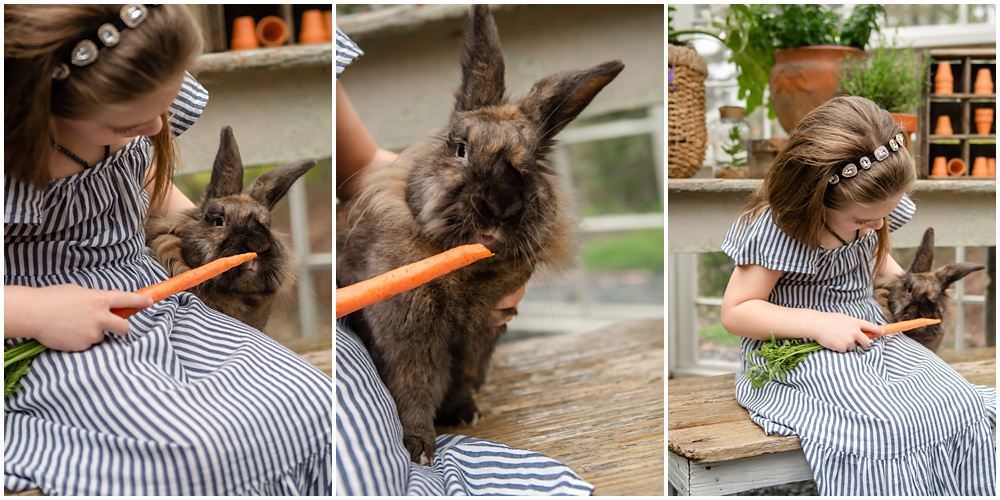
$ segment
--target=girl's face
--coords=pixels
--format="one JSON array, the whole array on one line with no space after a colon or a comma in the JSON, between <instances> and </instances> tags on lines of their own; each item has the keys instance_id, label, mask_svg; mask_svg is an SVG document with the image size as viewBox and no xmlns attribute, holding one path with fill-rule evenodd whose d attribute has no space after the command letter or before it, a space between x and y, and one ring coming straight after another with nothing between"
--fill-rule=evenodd
<instances>
[{"instance_id":1,"label":"girl's face","mask_svg":"<svg viewBox=\"0 0 1000 500\"><path fill-rule=\"evenodd\" d=\"M839 209L824 207L826 223L840 235L849 235L858 230L863 234L880 229L889 213L900 203L903 194L901 193L889 199L872 205L854 205Z\"/></svg>"},{"instance_id":2,"label":"girl's face","mask_svg":"<svg viewBox=\"0 0 1000 500\"><path fill-rule=\"evenodd\" d=\"M126 143L138 136L155 136L163 126L162 116L178 93L184 77L184 70L171 77L151 93L134 101L123 104L103 106L89 117L82 119L73 119L53 116L52 120L60 136L67 135L71 137L60 137L62 141L69 143L81 143L94 146L115 145Z\"/></svg>"}]
</instances>

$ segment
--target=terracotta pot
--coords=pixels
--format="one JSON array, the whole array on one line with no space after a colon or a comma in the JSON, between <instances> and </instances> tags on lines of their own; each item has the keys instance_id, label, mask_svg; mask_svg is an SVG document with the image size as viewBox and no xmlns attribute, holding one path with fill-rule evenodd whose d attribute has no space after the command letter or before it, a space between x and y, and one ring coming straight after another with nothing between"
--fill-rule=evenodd
<instances>
[{"instance_id":1,"label":"terracotta pot","mask_svg":"<svg viewBox=\"0 0 1000 500\"><path fill-rule=\"evenodd\" d=\"M791 49L775 50L775 65L769 76L769 86L773 108L780 123L786 132L791 131L806 114L816 107L837 95L836 91L842 72L844 61L848 55L856 59L866 54L861 49L839 46L813 46Z\"/></svg>"},{"instance_id":2,"label":"terracotta pot","mask_svg":"<svg viewBox=\"0 0 1000 500\"><path fill-rule=\"evenodd\" d=\"M954 93L953 81L954 82L950 63L943 62L938 64L938 68L934 80L936 94L950 94Z\"/></svg>"},{"instance_id":3,"label":"terracotta pot","mask_svg":"<svg viewBox=\"0 0 1000 500\"><path fill-rule=\"evenodd\" d=\"M231 43L231 50L243 50L259 48L260 46L256 36L254 18L251 16L243 16L235 18L234 22Z\"/></svg>"},{"instance_id":4,"label":"terracotta pot","mask_svg":"<svg viewBox=\"0 0 1000 500\"><path fill-rule=\"evenodd\" d=\"M942 115L938 117L937 126L935 130L935 135L939 135L944 136L953 134L953 131L949 115Z\"/></svg>"},{"instance_id":5,"label":"terracotta pot","mask_svg":"<svg viewBox=\"0 0 1000 500\"><path fill-rule=\"evenodd\" d=\"M327 10L323 12L325 35L325 39L328 41L332 41L333 31L334 30L332 18L332 10Z\"/></svg>"},{"instance_id":6,"label":"terracotta pot","mask_svg":"<svg viewBox=\"0 0 1000 500\"><path fill-rule=\"evenodd\" d=\"M947 159L943 156L935 157L930 175L934 177L944 177L948 175L947 164Z\"/></svg>"},{"instance_id":7,"label":"terracotta pot","mask_svg":"<svg viewBox=\"0 0 1000 500\"><path fill-rule=\"evenodd\" d=\"M322 12L318 9L308 10L303 12L300 28L299 41L300 44L310 44L323 43L327 41L325 31Z\"/></svg>"},{"instance_id":8,"label":"terracotta pot","mask_svg":"<svg viewBox=\"0 0 1000 500\"><path fill-rule=\"evenodd\" d=\"M262 46L269 47L283 45L289 40L289 30L287 25L282 18L275 16L266 16L259 21L256 26L255 34L258 41Z\"/></svg>"},{"instance_id":9,"label":"terracotta pot","mask_svg":"<svg viewBox=\"0 0 1000 500\"><path fill-rule=\"evenodd\" d=\"M977 73L977 77L974 84L974 94L994 94L994 86L992 76L989 68L980 68Z\"/></svg>"},{"instance_id":10,"label":"terracotta pot","mask_svg":"<svg viewBox=\"0 0 1000 500\"><path fill-rule=\"evenodd\" d=\"M977 133L980 135L989 135L991 130L994 117L994 109L990 108L978 108L974 110L975 116L974 120L976 125Z\"/></svg>"},{"instance_id":11,"label":"terracotta pot","mask_svg":"<svg viewBox=\"0 0 1000 500\"><path fill-rule=\"evenodd\" d=\"M996 176L996 157L991 157L987 159L987 167L988 173L991 178Z\"/></svg>"},{"instance_id":12,"label":"terracotta pot","mask_svg":"<svg viewBox=\"0 0 1000 500\"><path fill-rule=\"evenodd\" d=\"M965 165L964 161L959 158L953 158L947 163L947 167L948 175L953 176L961 176L965 174L966 165Z\"/></svg>"},{"instance_id":13,"label":"terracotta pot","mask_svg":"<svg viewBox=\"0 0 1000 500\"><path fill-rule=\"evenodd\" d=\"M918 118L916 114L898 113L891 113L892 118L896 123L900 124L906 133L904 135L904 145L908 150L910 146L910 137L917 131L918 125Z\"/></svg>"},{"instance_id":14,"label":"terracotta pot","mask_svg":"<svg viewBox=\"0 0 1000 500\"><path fill-rule=\"evenodd\" d=\"M971 176L976 177L988 177L988 168L987 164L986 157L981 156L975 158L972 169Z\"/></svg>"}]
</instances>

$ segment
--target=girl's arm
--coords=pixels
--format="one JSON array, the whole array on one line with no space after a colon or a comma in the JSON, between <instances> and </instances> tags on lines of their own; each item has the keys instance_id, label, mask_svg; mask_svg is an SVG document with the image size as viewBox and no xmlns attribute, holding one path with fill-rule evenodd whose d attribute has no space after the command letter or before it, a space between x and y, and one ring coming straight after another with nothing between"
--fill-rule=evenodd
<instances>
[{"instance_id":1,"label":"girl's arm","mask_svg":"<svg viewBox=\"0 0 1000 500\"><path fill-rule=\"evenodd\" d=\"M150 215L164 215L195 207L195 204L171 182L169 190L161 203L150 206ZM154 172L157 167L155 164L151 164L147 171L147 176L145 189L148 195L152 198L153 183L152 182Z\"/></svg>"},{"instance_id":2,"label":"girl's arm","mask_svg":"<svg viewBox=\"0 0 1000 500\"><path fill-rule=\"evenodd\" d=\"M352 105L346 93L338 82L336 86L336 154L337 158L336 179L336 197L341 200L349 199L360 191L363 173L366 168L378 168L391 164L396 158L398 154L379 148L365 127Z\"/></svg>"},{"instance_id":3,"label":"girl's arm","mask_svg":"<svg viewBox=\"0 0 1000 500\"><path fill-rule=\"evenodd\" d=\"M869 322L838 313L827 313L804 308L787 308L770 303L766 300L783 272L756 265L739 265L733 272L723 298L721 320L727 331L736 335L759 340L770 340L772 332L777 339L812 338L828 349L843 352L852 350L856 344L866 348L871 341L862 330L874 333L882 333L882 327Z\"/></svg>"},{"instance_id":4,"label":"girl's arm","mask_svg":"<svg viewBox=\"0 0 1000 500\"><path fill-rule=\"evenodd\" d=\"M105 330L117 335L125 335L129 328L127 321L111 312L111 308L144 308L152 305L152 299L143 295L119 291L93 290L70 284L37 288L14 286L4 286L4 338L33 338L49 348L64 351L82 351L101 341Z\"/></svg>"}]
</instances>

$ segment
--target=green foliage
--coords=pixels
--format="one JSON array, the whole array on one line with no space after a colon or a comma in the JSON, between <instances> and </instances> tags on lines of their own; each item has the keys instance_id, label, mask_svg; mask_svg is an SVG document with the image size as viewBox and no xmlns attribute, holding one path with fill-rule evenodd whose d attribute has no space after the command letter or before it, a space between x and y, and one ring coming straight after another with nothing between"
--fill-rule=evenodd
<instances>
[{"instance_id":1,"label":"green foliage","mask_svg":"<svg viewBox=\"0 0 1000 500\"><path fill-rule=\"evenodd\" d=\"M838 93L864 97L877 103L891 112L904 113L914 113L921 103L928 85L925 77L930 59L922 54L909 49L901 49L894 46L878 48L870 51L868 59L850 59L846 62L841 80L838 87Z\"/></svg>"},{"instance_id":2,"label":"green foliage","mask_svg":"<svg viewBox=\"0 0 1000 500\"><path fill-rule=\"evenodd\" d=\"M764 343L760 349L747 355L747 366L744 373L753 388L761 388L765 384L776 380L782 382L786 381L788 372L794 369L808 354L823 348L820 344L814 341L807 342L800 339L786 339L780 342L776 340L772 331L770 341Z\"/></svg>"},{"instance_id":3,"label":"green foliage","mask_svg":"<svg viewBox=\"0 0 1000 500\"><path fill-rule=\"evenodd\" d=\"M32 359L48 348L34 340L30 340L12 347L4 344L4 368L5 382L4 397L5 399L15 392L20 386L20 380L24 375L28 373Z\"/></svg>"},{"instance_id":4,"label":"green foliage","mask_svg":"<svg viewBox=\"0 0 1000 500\"><path fill-rule=\"evenodd\" d=\"M730 6L724 19L712 24L723 34L720 38L731 53L730 61L738 67L739 99L746 99L746 114L750 113L763 104L764 91L768 83L769 75L774 65L774 51L812 45L846 45L864 49L871 34L879 32L878 19L881 14L884 18L884 8L879 5L857 5L848 19L842 23L838 15L827 7L815 4L747 5L734 4ZM768 102L769 116L774 119L773 109Z\"/></svg>"},{"instance_id":5,"label":"green foliage","mask_svg":"<svg viewBox=\"0 0 1000 500\"><path fill-rule=\"evenodd\" d=\"M654 272L662 273L664 268L664 230L649 230L647 231L635 231L604 238L596 239L588 243L583 250L583 259L585 267L590 270L606 270L647 269Z\"/></svg>"},{"instance_id":6,"label":"green foliage","mask_svg":"<svg viewBox=\"0 0 1000 500\"><path fill-rule=\"evenodd\" d=\"M746 166L746 156L738 156L740 153L745 151L743 144L743 139L741 136L739 127L735 125L729 130L728 137L730 141L729 146L725 146L721 149L730 157L730 162L725 166L730 167Z\"/></svg>"},{"instance_id":7,"label":"green foliage","mask_svg":"<svg viewBox=\"0 0 1000 500\"><path fill-rule=\"evenodd\" d=\"M699 329L698 333L699 339L711 342L718 345L737 346L741 343L741 337L732 334L727 331L720 322L715 322Z\"/></svg>"}]
</instances>

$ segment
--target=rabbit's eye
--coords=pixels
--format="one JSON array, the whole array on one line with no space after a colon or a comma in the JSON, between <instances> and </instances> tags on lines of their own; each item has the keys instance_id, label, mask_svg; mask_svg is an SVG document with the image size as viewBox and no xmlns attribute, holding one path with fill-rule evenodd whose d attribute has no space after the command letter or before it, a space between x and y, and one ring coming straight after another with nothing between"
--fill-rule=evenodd
<instances>
[{"instance_id":1,"label":"rabbit's eye","mask_svg":"<svg viewBox=\"0 0 1000 500\"><path fill-rule=\"evenodd\" d=\"M462 158L466 158L467 148L466 144L462 143L459 143L456 149L455 156Z\"/></svg>"},{"instance_id":2,"label":"rabbit's eye","mask_svg":"<svg viewBox=\"0 0 1000 500\"><path fill-rule=\"evenodd\" d=\"M214 216L213 222L214 226L219 227L221 227L225 225L225 220L224 218L220 216L216 216L215 218Z\"/></svg>"}]
</instances>

